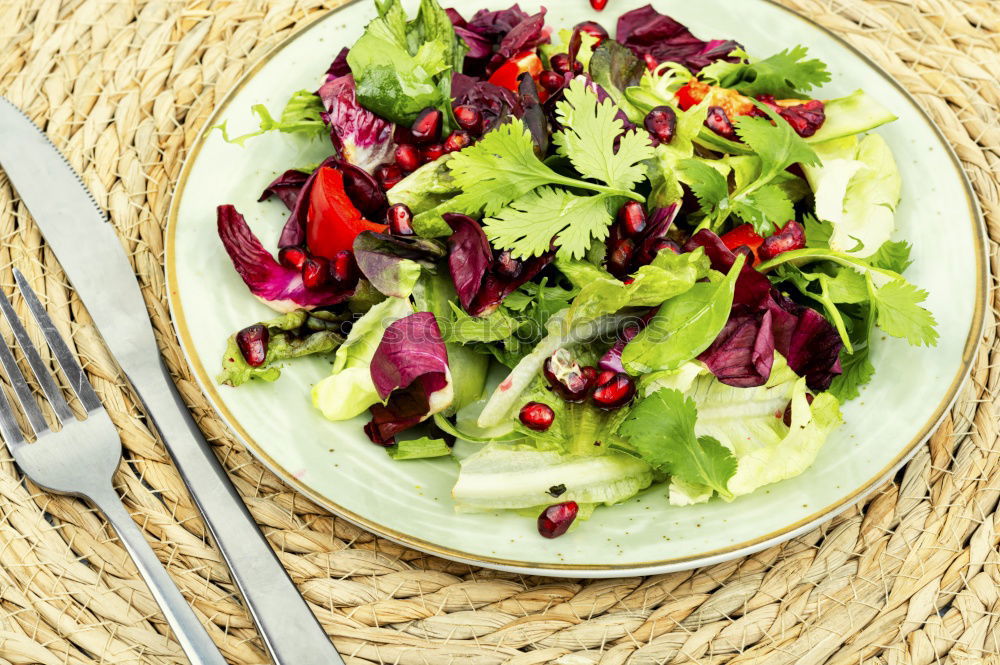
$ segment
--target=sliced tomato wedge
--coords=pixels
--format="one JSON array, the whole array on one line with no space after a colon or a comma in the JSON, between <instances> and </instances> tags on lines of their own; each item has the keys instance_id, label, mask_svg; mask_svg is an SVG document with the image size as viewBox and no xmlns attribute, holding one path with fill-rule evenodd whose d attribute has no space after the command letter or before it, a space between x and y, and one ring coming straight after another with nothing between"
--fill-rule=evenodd
<instances>
[{"instance_id":1,"label":"sliced tomato wedge","mask_svg":"<svg viewBox=\"0 0 1000 665\"><path fill-rule=\"evenodd\" d=\"M371 222L365 219L349 198L345 190L342 173L338 170L330 167L323 167L318 174L311 191L307 216L306 238L307 246L313 255L331 259L341 250L352 250L355 237L361 232L367 230L382 232L386 229L386 225Z\"/></svg>"},{"instance_id":2,"label":"sliced tomato wedge","mask_svg":"<svg viewBox=\"0 0 1000 665\"><path fill-rule=\"evenodd\" d=\"M542 61L534 51L523 51L518 53L496 70L488 80L489 83L517 92L519 84L519 76L527 71L535 80L544 69Z\"/></svg>"}]
</instances>

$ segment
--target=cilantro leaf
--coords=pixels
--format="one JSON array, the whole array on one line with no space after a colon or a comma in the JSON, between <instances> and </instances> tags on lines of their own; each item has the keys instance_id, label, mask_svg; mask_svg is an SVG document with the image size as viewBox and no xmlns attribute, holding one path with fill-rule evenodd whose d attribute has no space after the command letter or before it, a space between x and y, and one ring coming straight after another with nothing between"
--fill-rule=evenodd
<instances>
[{"instance_id":1,"label":"cilantro leaf","mask_svg":"<svg viewBox=\"0 0 1000 665\"><path fill-rule=\"evenodd\" d=\"M733 498L727 486L729 479L736 473L737 461L731 451L714 438L707 436L697 437L695 433L697 410L695 402L676 389L661 389L646 397L633 408L618 431L650 465L687 483L708 486L725 498Z\"/></svg>"},{"instance_id":2,"label":"cilantro leaf","mask_svg":"<svg viewBox=\"0 0 1000 665\"><path fill-rule=\"evenodd\" d=\"M912 345L934 346L939 336L935 329L936 321L931 313L918 305L927 298L927 292L920 289L900 277L874 290L878 326L889 335L906 339Z\"/></svg>"},{"instance_id":3,"label":"cilantro leaf","mask_svg":"<svg viewBox=\"0 0 1000 665\"><path fill-rule=\"evenodd\" d=\"M689 186L697 199L702 211L707 216L714 214L715 210L723 208L729 196L728 184L720 172L702 160L690 158L679 161L676 169L682 181Z\"/></svg>"},{"instance_id":4,"label":"cilantro leaf","mask_svg":"<svg viewBox=\"0 0 1000 665\"><path fill-rule=\"evenodd\" d=\"M737 53L742 57L742 62L734 63L719 61L702 70L702 76L724 87L735 89L745 95L753 97L763 94L770 94L780 99L800 97L801 93L812 89L830 81L831 77L825 63L817 59L806 59L808 50L805 46L799 45L791 49L787 49L761 60L754 60L744 52Z\"/></svg>"},{"instance_id":5,"label":"cilantro leaf","mask_svg":"<svg viewBox=\"0 0 1000 665\"><path fill-rule=\"evenodd\" d=\"M557 103L557 115L565 129L554 134L553 141L558 146L558 152L569 159L575 169L585 177L601 181L612 187L630 189L645 178L647 168L641 162L652 157L654 152L647 132L635 130L623 133L623 123L617 116L620 110L610 99L600 102L581 77L572 80L565 94L565 99Z\"/></svg>"},{"instance_id":6,"label":"cilantro leaf","mask_svg":"<svg viewBox=\"0 0 1000 665\"><path fill-rule=\"evenodd\" d=\"M511 250L513 256L520 259L542 255L549 250L553 240L559 248L559 255L566 258L582 258L594 240L603 241L609 234L608 228L613 220L613 212L622 202L622 198L603 194L579 196L563 189L542 187L516 200L492 217L484 220L484 231L494 246Z\"/></svg>"},{"instance_id":7,"label":"cilantro leaf","mask_svg":"<svg viewBox=\"0 0 1000 665\"><path fill-rule=\"evenodd\" d=\"M453 178L462 193L447 203L450 210L472 214L483 212L488 215L495 215L507 204L527 194L538 187L558 183L576 185L577 183L556 173L537 158L530 133L520 120L516 119L486 134L478 143L452 155L449 164Z\"/></svg>"},{"instance_id":8,"label":"cilantro leaf","mask_svg":"<svg viewBox=\"0 0 1000 665\"><path fill-rule=\"evenodd\" d=\"M744 201L736 201L733 212L746 222L751 223L758 234L766 236L774 233L775 225L782 226L789 220L794 219L794 206L786 193L778 185L770 184L747 194Z\"/></svg>"},{"instance_id":9,"label":"cilantro leaf","mask_svg":"<svg viewBox=\"0 0 1000 665\"><path fill-rule=\"evenodd\" d=\"M841 361L842 373L834 378L828 391L842 403L860 396L860 387L868 383L874 375L875 369L870 360L869 348L866 346L862 348L856 348L854 353L841 352Z\"/></svg>"},{"instance_id":10,"label":"cilantro leaf","mask_svg":"<svg viewBox=\"0 0 1000 665\"><path fill-rule=\"evenodd\" d=\"M813 214L806 214L803 219L805 228L807 247L812 248L829 248L829 240L832 234L832 224L818 220Z\"/></svg>"},{"instance_id":11,"label":"cilantro leaf","mask_svg":"<svg viewBox=\"0 0 1000 665\"><path fill-rule=\"evenodd\" d=\"M813 148L795 133L794 129L771 109L761 104L759 107L767 113L769 117L742 116L735 121L734 126L737 133L762 161L761 173L758 179L770 181L794 163L812 165L819 163L819 159Z\"/></svg>"},{"instance_id":12,"label":"cilantro leaf","mask_svg":"<svg viewBox=\"0 0 1000 665\"><path fill-rule=\"evenodd\" d=\"M911 246L908 242L902 241L887 241L873 254L868 258L869 262L874 266L902 274L912 263L910 259Z\"/></svg>"}]
</instances>

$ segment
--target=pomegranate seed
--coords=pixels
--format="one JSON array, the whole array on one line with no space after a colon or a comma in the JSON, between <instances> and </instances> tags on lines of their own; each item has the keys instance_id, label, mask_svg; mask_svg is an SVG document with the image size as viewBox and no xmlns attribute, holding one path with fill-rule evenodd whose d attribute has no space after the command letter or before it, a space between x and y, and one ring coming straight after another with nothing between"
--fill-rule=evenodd
<instances>
[{"instance_id":1,"label":"pomegranate seed","mask_svg":"<svg viewBox=\"0 0 1000 665\"><path fill-rule=\"evenodd\" d=\"M547 359L543 366L543 374L554 392L567 402L582 402L586 397L589 386L588 381L582 370L565 349L560 349Z\"/></svg>"},{"instance_id":2,"label":"pomegranate seed","mask_svg":"<svg viewBox=\"0 0 1000 665\"><path fill-rule=\"evenodd\" d=\"M261 324L254 324L239 331L236 336L237 345L246 363L252 367L259 367L265 363L269 338L269 331L267 327Z\"/></svg>"},{"instance_id":3,"label":"pomegranate seed","mask_svg":"<svg viewBox=\"0 0 1000 665\"><path fill-rule=\"evenodd\" d=\"M497 275L506 279L513 280L517 278L521 273L523 268L523 264L520 260L513 258L509 250L505 250L499 254L494 264L494 268Z\"/></svg>"},{"instance_id":4,"label":"pomegranate seed","mask_svg":"<svg viewBox=\"0 0 1000 665\"><path fill-rule=\"evenodd\" d=\"M767 261L784 252L801 249L806 246L805 232L803 226L792 219L779 232L765 239L757 251L761 261Z\"/></svg>"},{"instance_id":5,"label":"pomegranate seed","mask_svg":"<svg viewBox=\"0 0 1000 665\"><path fill-rule=\"evenodd\" d=\"M552 69L556 74L564 75L571 72L575 74L582 73L583 69L582 63L578 61L572 61L568 53L559 53L551 56L550 63Z\"/></svg>"},{"instance_id":6,"label":"pomegranate seed","mask_svg":"<svg viewBox=\"0 0 1000 665\"><path fill-rule=\"evenodd\" d=\"M403 171L411 172L417 169L422 163L422 157L419 150L413 144L398 144L395 150L395 162Z\"/></svg>"},{"instance_id":7,"label":"pomegranate seed","mask_svg":"<svg viewBox=\"0 0 1000 665\"><path fill-rule=\"evenodd\" d=\"M587 381L589 387L591 388L597 385L597 381L599 370L593 366L586 366L581 369L581 372Z\"/></svg>"},{"instance_id":8,"label":"pomegranate seed","mask_svg":"<svg viewBox=\"0 0 1000 665\"><path fill-rule=\"evenodd\" d=\"M320 257L310 257L303 263L302 270L302 277L304 285L309 289L319 289L323 287L328 283L329 277L329 262L326 258Z\"/></svg>"},{"instance_id":9,"label":"pomegranate seed","mask_svg":"<svg viewBox=\"0 0 1000 665\"><path fill-rule=\"evenodd\" d=\"M445 152L450 153L459 151L469 146L472 142L471 134L464 130L455 130L448 136L443 145Z\"/></svg>"},{"instance_id":10,"label":"pomegranate seed","mask_svg":"<svg viewBox=\"0 0 1000 665\"><path fill-rule=\"evenodd\" d=\"M609 37L609 33L599 24L593 21L583 21L573 28L591 36L597 40L594 46L595 48L600 45L603 41Z\"/></svg>"},{"instance_id":11,"label":"pomegranate seed","mask_svg":"<svg viewBox=\"0 0 1000 665\"><path fill-rule=\"evenodd\" d=\"M594 381L594 385L595 387L603 385L609 381L614 378L617 373L617 370L601 370L597 375Z\"/></svg>"},{"instance_id":12,"label":"pomegranate seed","mask_svg":"<svg viewBox=\"0 0 1000 665\"><path fill-rule=\"evenodd\" d=\"M681 248L675 241L663 238L654 238L655 242L651 246L652 253L654 256L660 251L665 249L677 254L681 254Z\"/></svg>"},{"instance_id":13,"label":"pomegranate seed","mask_svg":"<svg viewBox=\"0 0 1000 665\"><path fill-rule=\"evenodd\" d=\"M406 204L399 203L392 206L387 210L386 217L386 222L389 227L390 234L400 236L410 236L415 234L412 224L413 214Z\"/></svg>"},{"instance_id":14,"label":"pomegranate seed","mask_svg":"<svg viewBox=\"0 0 1000 665\"><path fill-rule=\"evenodd\" d=\"M394 132L394 141L398 144L414 144L416 140L410 129L402 125L396 125Z\"/></svg>"},{"instance_id":15,"label":"pomegranate seed","mask_svg":"<svg viewBox=\"0 0 1000 665\"><path fill-rule=\"evenodd\" d=\"M414 138L417 143L432 143L438 141L440 138L443 114L439 109L428 107L421 111L411 127L411 132Z\"/></svg>"},{"instance_id":16,"label":"pomegranate seed","mask_svg":"<svg viewBox=\"0 0 1000 665\"><path fill-rule=\"evenodd\" d=\"M477 134L482 133L482 115L479 110L472 106L468 105L461 105L454 108L454 115L459 126L466 131Z\"/></svg>"},{"instance_id":17,"label":"pomegranate seed","mask_svg":"<svg viewBox=\"0 0 1000 665\"><path fill-rule=\"evenodd\" d=\"M423 148L422 153L425 161L428 162L434 161L442 157L446 152L444 145L440 143L434 143Z\"/></svg>"},{"instance_id":18,"label":"pomegranate seed","mask_svg":"<svg viewBox=\"0 0 1000 665\"><path fill-rule=\"evenodd\" d=\"M595 404L601 409L610 410L620 408L632 400L636 393L636 385L634 379L626 373L618 372L602 382L599 375L597 387L593 391L592 398Z\"/></svg>"},{"instance_id":19,"label":"pomegranate seed","mask_svg":"<svg viewBox=\"0 0 1000 665\"><path fill-rule=\"evenodd\" d=\"M627 274L633 257L635 253L635 243L630 239L627 238L620 241L612 250L609 254L607 260L607 269L613 275L620 278Z\"/></svg>"},{"instance_id":20,"label":"pomegranate seed","mask_svg":"<svg viewBox=\"0 0 1000 665\"><path fill-rule=\"evenodd\" d=\"M403 179L403 173L401 169L394 164L384 164L376 169L376 178L384 189L388 191Z\"/></svg>"},{"instance_id":21,"label":"pomegranate seed","mask_svg":"<svg viewBox=\"0 0 1000 665\"><path fill-rule=\"evenodd\" d=\"M298 246L290 246L280 249L278 254L279 262L284 266L291 269L301 270L302 265L309 255L307 251L302 247Z\"/></svg>"},{"instance_id":22,"label":"pomegranate seed","mask_svg":"<svg viewBox=\"0 0 1000 665\"><path fill-rule=\"evenodd\" d=\"M359 274L356 262L353 253L349 250L339 250L334 255L330 263L330 274L333 280L340 286L348 288L353 288L356 284L359 278Z\"/></svg>"},{"instance_id":23,"label":"pomegranate seed","mask_svg":"<svg viewBox=\"0 0 1000 665\"><path fill-rule=\"evenodd\" d=\"M642 204L637 201L632 200L627 202L619 209L618 216L618 221L621 226L624 233L628 236L636 236L642 233L646 227L646 212Z\"/></svg>"},{"instance_id":24,"label":"pomegranate seed","mask_svg":"<svg viewBox=\"0 0 1000 665\"><path fill-rule=\"evenodd\" d=\"M608 0L590 0L590 5L591 3L592 8L598 11L602 11L606 7Z\"/></svg>"},{"instance_id":25,"label":"pomegranate seed","mask_svg":"<svg viewBox=\"0 0 1000 665\"><path fill-rule=\"evenodd\" d=\"M644 121L644 126L661 144L669 144L675 135L677 120L676 112L670 106L658 106L651 110L647 115Z\"/></svg>"},{"instance_id":26,"label":"pomegranate seed","mask_svg":"<svg viewBox=\"0 0 1000 665\"><path fill-rule=\"evenodd\" d=\"M555 414L553 409L546 404L532 401L527 403L520 409L519 416L520 422L530 429L537 431L545 431L549 429L554 422Z\"/></svg>"},{"instance_id":27,"label":"pomegranate seed","mask_svg":"<svg viewBox=\"0 0 1000 665\"><path fill-rule=\"evenodd\" d=\"M538 517L537 526L540 535L546 538L555 538L564 534L568 530L578 513L578 504L572 500L547 507ZM599 0L590 0L594 3Z\"/></svg>"},{"instance_id":28,"label":"pomegranate seed","mask_svg":"<svg viewBox=\"0 0 1000 665\"><path fill-rule=\"evenodd\" d=\"M539 74L538 81L541 86L548 92L551 94L558 92L565 84L565 77L557 72L547 70Z\"/></svg>"},{"instance_id":29,"label":"pomegranate seed","mask_svg":"<svg viewBox=\"0 0 1000 665\"><path fill-rule=\"evenodd\" d=\"M732 140L737 138L734 128L724 109L717 106L709 106L707 116L704 124L716 133L725 138Z\"/></svg>"}]
</instances>

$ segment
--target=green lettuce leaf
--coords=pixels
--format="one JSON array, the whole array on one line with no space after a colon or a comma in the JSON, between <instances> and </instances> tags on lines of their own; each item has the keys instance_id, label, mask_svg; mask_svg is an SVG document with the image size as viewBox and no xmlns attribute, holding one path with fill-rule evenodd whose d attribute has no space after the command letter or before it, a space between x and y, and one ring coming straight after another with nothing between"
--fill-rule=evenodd
<instances>
[{"instance_id":1,"label":"green lettuce leaf","mask_svg":"<svg viewBox=\"0 0 1000 665\"><path fill-rule=\"evenodd\" d=\"M462 512L519 509L551 504L557 501L612 504L626 500L651 484L653 478L651 469L646 463L631 456L616 454L588 457L575 457L552 451L542 451L529 447L506 444L490 444L462 461L458 479L452 493L457 509Z\"/></svg>"},{"instance_id":2,"label":"green lettuce leaf","mask_svg":"<svg viewBox=\"0 0 1000 665\"><path fill-rule=\"evenodd\" d=\"M393 460L406 460L442 457L451 455L451 449L444 440L439 438L422 437L417 439L403 440L385 449Z\"/></svg>"},{"instance_id":3,"label":"green lettuce leaf","mask_svg":"<svg viewBox=\"0 0 1000 665\"><path fill-rule=\"evenodd\" d=\"M870 257L889 239L895 228L894 213L900 199L902 181L898 168L888 144L878 134L869 134L859 141L855 136L814 146L822 164L803 166L807 179L815 194L816 217L831 224L831 234L828 240L829 248L860 257Z\"/></svg>"},{"instance_id":4,"label":"green lettuce leaf","mask_svg":"<svg viewBox=\"0 0 1000 665\"><path fill-rule=\"evenodd\" d=\"M413 312L409 299L389 298L373 307L354 324L347 338L337 351L332 369L332 374L319 382L312 388L312 400L315 407L327 418L334 421L346 420L357 416L380 400L370 374L370 364L387 326Z\"/></svg>"},{"instance_id":5,"label":"green lettuce leaf","mask_svg":"<svg viewBox=\"0 0 1000 665\"><path fill-rule=\"evenodd\" d=\"M340 331L342 321L332 316L327 319L321 318L324 314L312 314L303 310L298 310L261 323L268 328L269 338L265 362L256 368L246 363L237 343L235 334L230 337L222 360L222 371L217 378L218 383L236 387L255 379L270 382L277 380L280 375L280 362L309 355L331 353L344 341Z\"/></svg>"}]
</instances>

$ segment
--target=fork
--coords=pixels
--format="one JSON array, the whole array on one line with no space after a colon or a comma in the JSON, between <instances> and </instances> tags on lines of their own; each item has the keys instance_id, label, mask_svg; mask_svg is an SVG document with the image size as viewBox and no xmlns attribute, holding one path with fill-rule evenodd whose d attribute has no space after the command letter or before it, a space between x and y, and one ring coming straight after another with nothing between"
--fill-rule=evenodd
<instances>
[{"instance_id":1,"label":"fork","mask_svg":"<svg viewBox=\"0 0 1000 665\"><path fill-rule=\"evenodd\" d=\"M190 662L195 665L227 665L225 660L143 536L113 488L112 479L121 459L121 441L115 427L82 369L23 275L15 268L13 272L17 286L71 387L86 411L85 420L77 419L5 295L0 290L0 307L13 333L15 340L62 429L56 432L51 431L11 350L0 338L0 364L4 369L30 429L36 438L34 443L26 442L11 404L0 389L0 432L21 471L36 484L53 492L87 499L105 515L136 564Z\"/></svg>"}]
</instances>

